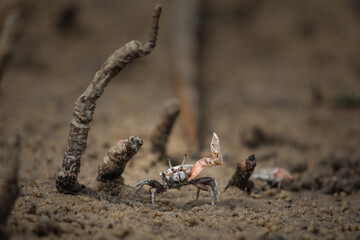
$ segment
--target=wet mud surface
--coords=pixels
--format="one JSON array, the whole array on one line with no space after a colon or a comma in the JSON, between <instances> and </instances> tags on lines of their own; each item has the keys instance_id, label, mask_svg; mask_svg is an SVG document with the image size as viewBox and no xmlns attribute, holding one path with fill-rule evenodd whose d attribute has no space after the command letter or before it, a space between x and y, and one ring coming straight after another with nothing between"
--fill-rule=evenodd
<instances>
[{"instance_id":1,"label":"wet mud surface","mask_svg":"<svg viewBox=\"0 0 360 240\"><path fill-rule=\"evenodd\" d=\"M232 186L223 193L215 206L211 206L210 194L202 190L199 200L195 202L196 188L190 185L177 190L169 190L156 198L157 208L153 207L146 187L133 196L131 187L142 179L151 178L160 181L159 173L168 168L167 162L152 163L149 159L151 133L160 119L163 101L175 97L171 71L171 15L173 10L169 2L159 1L163 6L158 44L151 54L128 65L108 86L97 104L88 139L87 150L82 158L79 182L83 187L78 195L61 194L56 190L55 179L60 170L69 130L74 102L84 90L100 66L112 52L134 38L144 42L148 35L151 12L157 1L81 1L75 4L69 0L48 5L45 1L34 1L26 17L27 21L15 55L1 82L0 95L0 166L6 161L8 139L18 132L22 137L21 169L19 175L20 194L4 229L10 239L278 239L358 239L360 235L360 107L356 100L360 92L360 56L357 50L360 39L360 11L356 1L274 1L246 1L206 2L203 13L200 62L201 124L201 157L210 156L209 144L213 131L219 135L225 165L206 168L199 177L216 177L223 191L239 163L252 154L256 156L256 169L276 166L290 170L294 181L280 192L261 181L253 180L255 186L250 194ZM96 178L98 168L108 149L118 141L130 136L138 136L144 141L141 150L127 165L122 175L125 186L116 186L112 194L98 193ZM170 136L166 153L181 164L183 154L188 153L187 164L194 164L198 158L192 153L181 123L178 119Z\"/></svg>"}]
</instances>

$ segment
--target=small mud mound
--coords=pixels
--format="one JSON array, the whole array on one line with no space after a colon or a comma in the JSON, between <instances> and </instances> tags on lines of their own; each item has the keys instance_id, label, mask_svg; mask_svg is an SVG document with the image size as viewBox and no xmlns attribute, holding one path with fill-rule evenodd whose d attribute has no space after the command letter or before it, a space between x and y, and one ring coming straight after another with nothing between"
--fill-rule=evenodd
<instances>
[{"instance_id":1,"label":"small mud mound","mask_svg":"<svg viewBox=\"0 0 360 240\"><path fill-rule=\"evenodd\" d=\"M313 170L303 176L301 183L301 187L305 189L311 189L320 190L324 193L331 194L344 192L350 194L359 190L360 188L360 156L338 156L330 155L324 159L319 162Z\"/></svg>"}]
</instances>

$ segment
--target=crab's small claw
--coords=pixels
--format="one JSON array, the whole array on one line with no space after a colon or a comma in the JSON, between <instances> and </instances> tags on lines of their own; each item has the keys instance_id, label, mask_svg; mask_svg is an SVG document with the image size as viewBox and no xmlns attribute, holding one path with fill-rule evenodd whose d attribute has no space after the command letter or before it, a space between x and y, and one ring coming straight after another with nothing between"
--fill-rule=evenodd
<instances>
[{"instance_id":1,"label":"crab's small claw","mask_svg":"<svg viewBox=\"0 0 360 240\"><path fill-rule=\"evenodd\" d=\"M191 175L189 178L189 181L194 180L198 174L207 166L213 166L222 165L223 163L223 159L220 147L220 142L218 137L216 133L213 133L213 137L211 143L210 142L210 147L212 154L212 158L203 158L197 161L193 168Z\"/></svg>"},{"instance_id":2,"label":"crab's small claw","mask_svg":"<svg viewBox=\"0 0 360 240\"><path fill-rule=\"evenodd\" d=\"M209 177L205 177L197 179L196 179L189 183L197 187L198 189L196 196L196 200L198 199L200 190L204 190L210 192L211 199L212 205L215 205L216 201L216 200L220 198L221 192L219 185L216 179ZM216 191L217 193L217 198L216 195Z\"/></svg>"},{"instance_id":3,"label":"crab's small claw","mask_svg":"<svg viewBox=\"0 0 360 240\"><path fill-rule=\"evenodd\" d=\"M145 185L149 185L150 187L149 191L152 201L152 206L156 207L155 200L155 195L159 194L166 191L166 189L162 184L155 180L149 179L145 179L141 181L134 185L133 192L133 196Z\"/></svg>"}]
</instances>

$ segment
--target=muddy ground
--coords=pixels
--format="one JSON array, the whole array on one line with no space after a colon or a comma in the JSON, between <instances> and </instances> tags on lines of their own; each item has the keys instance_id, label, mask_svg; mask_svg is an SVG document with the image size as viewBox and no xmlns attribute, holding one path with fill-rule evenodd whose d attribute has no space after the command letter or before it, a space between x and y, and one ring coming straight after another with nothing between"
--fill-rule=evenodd
<instances>
[{"instance_id":1,"label":"muddy ground","mask_svg":"<svg viewBox=\"0 0 360 240\"><path fill-rule=\"evenodd\" d=\"M164 100L174 97L174 86L171 73L171 15L174 10L169 1L159 1L163 6L158 45L150 55L132 63L111 82L98 102L88 139L87 151L83 157L79 182L89 187L95 187L98 167L108 148L119 140L132 135L143 138L144 146L129 164L123 175L126 184L115 202L97 199L85 194L69 195L58 193L55 187L55 178L61 167L62 157L66 146L73 105L107 57L126 42L133 39L144 41L148 35L151 14L156 1L42 1L38 0L27 6L26 22L12 61L1 82L0 97L0 162L3 167L6 157L6 145L9 137L19 131L23 140L20 176L21 193L8 220L5 230L11 239L77 239L314 239L360 239L360 149L360 110L359 105L360 83L360 4L355 0L337 1L206 1L203 7L203 19L201 26L200 86L202 107L201 140L203 147L200 156L210 156L208 145L213 131L219 135L224 159L224 166L206 168L200 175L215 177L223 190L235 169L236 163L252 154L257 156L257 169L267 166L281 166L294 174L294 186L278 193L257 180L255 192L248 194L234 187L225 191L215 206L211 206L209 194L202 191L199 201L195 202L196 189L192 186L169 191L157 198L158 208L151 207L149 194L144 190L134 197L130 194L132 185L145 178L159 179L158 173L168 168L167 163L159 163L152 167L146 160L150 135L159 118ZM179 160L184 153L192 155L183 127L178 120L170 138L167 154ZM60 22L68 8L74 9L69 23Z\"/></svg>"}]
</instances>

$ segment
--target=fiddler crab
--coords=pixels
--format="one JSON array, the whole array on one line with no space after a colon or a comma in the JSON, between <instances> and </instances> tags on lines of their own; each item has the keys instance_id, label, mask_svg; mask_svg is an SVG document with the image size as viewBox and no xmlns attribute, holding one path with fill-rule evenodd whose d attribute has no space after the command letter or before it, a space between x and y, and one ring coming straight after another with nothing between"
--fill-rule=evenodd
<instances>
[{"instance_id":1,"label":"fiddler crab","mask_svg":"<svg viewBox=\"0 0 360 240\"><path fill-rule=\"evenodd\" d=\"M216 179L211 177L204 177L195 179L206 166L215 166L223 164L223 157L220 148L220 142L218 137L216 133L213 133L213 136L210 145L212 156L211 158L203 158L197 161L195 165L189 164L185 164L185 159L186 155L184 156L184 160L182 164L177 166L172 167L170 160L169 162L170 168L160 173L160 176L162 180L162 183L152 179L145 179L141 181L134 185L133 196L145 185L149 185L150 187L149 192L151 196L152 202L152 206L156 207L155 200L155 196L168 190L182 187L188 185L193 185L197 188L196 201L199 196L200 190L202 190L210 192L211 200L211 204L215 206L216 200L221 196L221 191L218 183ZM216 190L218 195L216 198Z\"/></svg>"},{"instance_id":2,"label":"fiddler crab","mask_svg":"<svg viewBox=\"0 0 360 240\"><path fill-rule=\"evenodd\" d=\"M256 174L255 172L252 176L253 179L257 179L262 181L266 181L269 185L273 186L277 185L278 190L280 190L283 183L284 182L291 181L293 178L291 174L286 170L282 168L276 167L267 167L260 169Z\"/></svg>"}]
</instances>

